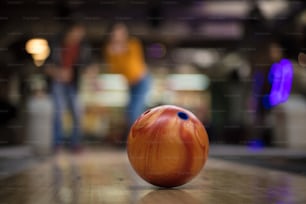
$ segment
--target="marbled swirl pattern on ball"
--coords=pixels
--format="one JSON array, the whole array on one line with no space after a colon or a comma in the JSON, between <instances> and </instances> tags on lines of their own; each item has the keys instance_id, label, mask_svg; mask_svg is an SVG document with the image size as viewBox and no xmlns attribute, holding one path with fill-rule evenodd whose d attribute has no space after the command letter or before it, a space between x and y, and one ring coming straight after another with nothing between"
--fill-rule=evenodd
<instances>
[{"instance_id":1,"label":"marbled swirl pattern on ball","mask_svg":"<svg viewBox=\"0 0 306 204\"><path fill-rule=\"evenodd\" d=\"M151 184L163 187L173 187L185 184L199 173L206 161L208 156L209 143L207 134L205 129L201 122L190 112L184 109L174 106L167 105L154 108L143 113L133 125L130 131L127 149L130 162L137 173L144 179ZM187 114L188 118L185 120L178 116L179 111Z\"/></svg>"}]
</instances>

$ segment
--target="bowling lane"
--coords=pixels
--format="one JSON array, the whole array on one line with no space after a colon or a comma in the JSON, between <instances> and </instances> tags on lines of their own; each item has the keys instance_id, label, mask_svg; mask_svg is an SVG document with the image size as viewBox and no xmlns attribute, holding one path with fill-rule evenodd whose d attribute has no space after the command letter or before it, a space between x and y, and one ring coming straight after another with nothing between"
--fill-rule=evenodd
<instances>
[{"instance_id":1,"label":"bowling lane","mask_svg":"<svg viewBox=\"0 0 306 204\"><path fill-rule=\"evenodd\" d=\"M0 180L0 203L119 203L225 203L229 204L234 203L306 203L306 197L305 192L306 186L306 178L298 175L264 169L262 168L238 164L220 160L209 158L208 162L203 171L194 180L187 184L178 188L172 189L160 189L150 185L141 180L133 171L128 162L125 152L111 149L106 149L102 150L89 150L80 155L73 155L66 153L62 153L50 159L43 161L32 168L14 176Z\"/></svg>"}]
</instances>

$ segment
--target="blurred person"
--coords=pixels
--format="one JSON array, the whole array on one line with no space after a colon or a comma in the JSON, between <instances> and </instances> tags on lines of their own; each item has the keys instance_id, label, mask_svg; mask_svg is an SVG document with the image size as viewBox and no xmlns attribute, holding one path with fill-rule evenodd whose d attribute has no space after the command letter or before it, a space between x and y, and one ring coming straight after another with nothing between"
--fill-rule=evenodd
<instances>
[{"instance_id":1,"label":"blurred person","mask_svg":"<svg viewBox=\"0 0 306 204\"><path fill-rule=\"evenodd\" d=\"M49 76L50 90L54 107L54 125L53 129L54 139L54 150L57 151L63 145L63 136L64 132L63 129L62 114L66 106L71 114L72 122L72 129L70 145L73 151L78 152L82 149L81 146L81 113L82 113L78 97L79 76L83 68L84 68L89 64L90 56L90 49L89 45L85 40L85 28L83 24L76 22L74 22L69 25L64 30L51 44L51 53L46 64L45 72Z\"/></svg>"},{"instance_id":2,"label":"blurred person","mask_svg":"<svg viewBox=\"0 0 306 204\"><path fill-rule=\"evenodd\" d=\"M144 56L141 43L138 39L129 35L127 26L122 23L116 23L111 27L110 34L108 41L104 50L105 58L108 64L110 72L120 74L122 74L127 80L129 88L129 102L127 106L127 116L129 128L133 123L144 110L145 108L145 99L150 86L150 78L149 73L147 67L145 63Z\"/></svg>"},{"instance_id":3,"label":"blurred person","mask_svg":"<svg viewBox=\"0 0 306 204\"><path fill-rule=\"evenodd\" d=\"M253 67L252 75L253 79L252 88L252 106L255 111L254 120L256 128L255 132L253 130L254 138L259 139L265 145L271 145L272 140L271 131L267 125L268 121L268 117L270 113L270 109L267 105L264 100L265 96L269 94L271 90L271 85L268 78L272 63L279 62L283 57L283 50L280 43L278 41L274 40L267 39L257 50L255 55L251 59L251 63Z\"/></svg>"}]
</instances>

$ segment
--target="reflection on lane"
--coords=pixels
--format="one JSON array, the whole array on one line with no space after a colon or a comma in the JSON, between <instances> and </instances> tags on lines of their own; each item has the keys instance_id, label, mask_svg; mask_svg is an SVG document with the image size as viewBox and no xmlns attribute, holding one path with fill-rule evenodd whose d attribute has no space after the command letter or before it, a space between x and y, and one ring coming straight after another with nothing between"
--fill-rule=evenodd
<instances>
[{"instance_id":1,"label":"reflection on lane","mask_svg":"<svg viewBox=\"0 0 306 204\"><path fill-rule=\"evenodd\" d=\"M78 156L63 153L15 176L0 180L0 197L1 203L120 203L197 203L225 203L229 204L246 203L277 203L281 202L288 203L306 203L306 196L304 192L306 187L306 178L301 176L250 166L209 158L208 162L201 174L189 183L180 187L172 189L161 189L148 184L141 180L132 170L128 162L125 152L112 150L101 150L97 151L90 151Z\"/></svg>"},{"instance_id":2,"label":"reflection on lane","mask_svg":"<svg viewBox=\"0 0 306 204\"><path fill-rule=\"evenodd\" d=\"M154 190L150 192L140 199L139 203L142 204L154 204L158 203L169 204L174 204L172 203L179 204L200 204L201 202L194 198L191 194L184 190L174 189L161 189L157 190Z\"/></svg>"}]
</instances>

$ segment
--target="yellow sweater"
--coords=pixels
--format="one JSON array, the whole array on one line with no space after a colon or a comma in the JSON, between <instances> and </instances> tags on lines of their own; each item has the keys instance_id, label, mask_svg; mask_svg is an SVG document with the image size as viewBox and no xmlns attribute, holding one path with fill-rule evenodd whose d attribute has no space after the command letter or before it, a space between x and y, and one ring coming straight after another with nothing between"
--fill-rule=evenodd
<instances>
[{"instance_id":1,"label":"yellow sweater","mask_svg":"<svg viewBox=\"0 0 306 204\"><path fill-rule=\"evenodd\" d=\"M125 76L129 84L132 85L136 83L143 78L143 77L146 73L146 65L145 65L143 53L141 44L137 39L133 38L131 38L128 42L128 46L126 51L125 52L116 54L117 53L110 53L107 48L106 50L105 57L107 62L109 66L110 71L113 73L121 74Z\"/></svg>"}]
</instances>

